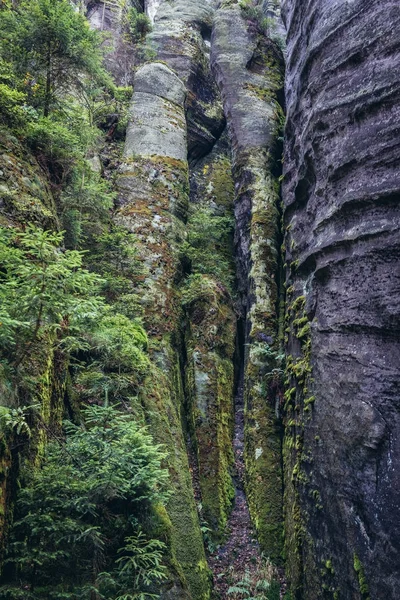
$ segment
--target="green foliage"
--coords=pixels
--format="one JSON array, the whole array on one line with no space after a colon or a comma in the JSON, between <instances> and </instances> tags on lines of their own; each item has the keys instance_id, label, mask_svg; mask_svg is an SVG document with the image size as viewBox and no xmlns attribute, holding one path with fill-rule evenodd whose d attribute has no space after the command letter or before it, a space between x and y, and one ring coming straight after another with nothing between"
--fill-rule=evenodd
<instances>
[{"instance_id":1,"label":"green foliage","mask_svg":"<svg viewBox=\"0 0 400 600\"><path fill-rule=\"evenodd\" d=\"M62 234L47 232L30 225L25 231L5 228L0 228L0 263L2 267L0 274L0 355L5 377L1 379L4 387L3 397L12 400L12 379L29 384L23 369L21 373L19 367L33 353L34 349L44 343L48 348L55 347L73 359L73 376L74 388L80 399L88 401L111 400L127 405L136 397L138 387L148 370L147 337L139 322L112 309L99 294L106 281L83 268L83 252L62 250ZM116 269L129 259L130 252L114 247L114 257ZM108 241L122 242L125 236L119 231L109 234ZM20 427L19 433L28 431Z\"/></svg>"},{"instance_id":2,"label":"green foliage","mask_svg":"<svg viewBox=\"0 0 400 600\"><path fill-rule=\"evenodd\" d=\"M0 56L0 124L16 127L20 126L32 116L29 112L28 108L26 104L27 94L15 88L16 78L12 63L6 61Z\"/></svg>"},{"instance_id":3,"label":"green foliage","mask_svg":"<svg viewBox=\"0 0 400 600\"><path fill-rule=\"evenodd\" d=\"M33 411L36 412L41 407L37 404L34 405L15 408L8 408L0 405L0 429L16 433L17 436L26 435L29 439L32 433L27 418L28 414Z\"/></svg>"},{"instance_id":4,"label":"green foliage","mask_svg":"<svg viewBox=\"0 0 400 600\"><path fill-rule=\"evenodd\" d=\"M0 123L7 124L17 125L23 122L25 117L25 112L23 108L23 104L26 98L25 94L11 88L7 85L3 83L0 83Z\"/></svg>"},{"instance_id":5,"label":"green foliage","mask_svg":"<svg viewBox=\"0 0 400 600\"><path fill-rule=\"evenodd\" d=\"M147 539L138 526L140 520L151 514L153 504L167 501L168 472L160 465L165 455L159 446L154 445L151 436L126 413L122 413L110 406L90 406L83 411L83 422L80 426L65 422L66 440L49 444L41 469L28 475L25 487L19 492L7 563L11 581L7 582L5 598L29 598L33 599L56 598L90 600L95 592L97 598L121 599L155 597L146 589L154 582L164 579L164 570L161 563L164 546L162 542Z\"/></svg>"},{"instance_id":6,"label":"green foliage","mask_svg":"<svg viewBox=\"0 0 400 600\"><path fill-rule=\"evenodd\" d=\"M265 16L262 6L259 5L255 6L252 0L240 0L239 4L242 10L243 16L248 20L253 22L258 28L259 32L275 41L280 48L284 50L285 43L284 39L277 34L277 21L279 13L279 5L275 4L273 8L277 14L276 18Z\"/></svg>"},{"instance_id":7,"label":"green foliage","mask_svg":"<svg viewBox=\"0 0 400 600\"><path fill-rule=\"evenodd\" d=\"M242 578L233 585L229 587L227 594L233 597L234 600L279 600L280 596L280 585L278 581L271 578L271 574L258 571L254 572L246 571Z\"/></svg>"},{"instance_id":8,"label":"green foliage","mask_svg":"<svg viewBox=\"0 0 400 600\"><path fill-rule=\"evenodd\" d=\"M93 240L89 259L91 267L101 275L103 279L102 291L108 302L112 303L117 311L132 319L142 314L143 309L140 304L138 293L138 285L143 276L143 264L138 260L134 236L124 228L113 225Z\"/></svg>"},{"instance_id":9,"label":"green foliage","mask_svg":"<svg viewBox=\"0 0 400 600\"><path fill-rule=\"evenodd\" d=\"M117 126L115 129L114 137L120 138L123 137L128 121L129 106L133 91L132 87L128 86L124 87L119 87L114 85L108 86L101 86L96 80L90 79L78 89L78 97L82 105L86 108L90 124L106 130L108 126L110 115L117 118Z\"/></svg>"},{"instance_id":10,"label":"green foliage","mask_svg":"<svg viewBox=\"0 0 400 600\"><path fill-rule=\"evenodd\" d=\"M76 11L68 0L22 0L15 10L0 11L0 28L4 33L1 49L1 53L5 59L14 63L16 70L25 81L25 86L31 103L42 110L45 117L53 110L62 94L70 93L71 89L80 86L84 72L99 79L107 79L101 65L100 38L96 32L90 29L86 19Z\"/></svg>"},{"instance_id":11,"label":"green foliage","mask_svg":"<svg viewBox=\"0 0 400 600\"><path fill-rule=\"evenodd\" d=\"M134 42L138 42L142 40L148 32L152 29L150 20L145 13L138 12L136 8L130 7L128 10L126 18L130 39Z\"/></svg>"},{"instance_id":12,"label":"green foliage","mask_svg":"<svg viewBox=\"0 0 400 600\"><path fill-rule=\"evenodd\" d=\"M18 229L0 228L0 335L1 355L16 367L26 355L34 341L46 334L54 334L61 341L64 336L73 334L97 319L103 303L95 294L101 281L98 275L89 272L82 267L82 253L75 251L61 251L62 234L49 232L30 225L23 231Z\"/></svg>"},{"instance_id":13,"label":"green foliage","mask_svg":"<svg viewBox=\"0 0 400 600\"><path fill-rule=\"evenodd\" d=\"M60 184L64 183L66 179L73 169L76 162L81 157L79 138L63 124L47 117L43 117L28 125L26 135L27 142L37 158L42 167L48 172L49 176L55 183Z\"/></svg>"},{"instance_id":14,"label":"green foliage","mask_svg":"<svg viewBox=\"0 0 400 600\"><path fill-rule=\"evenodd\" d=\"M108 221L110 212L114 205L115 194L109 182L101 178L100 174L92 170L87 161L82 161L72 171L69 185L65 187L60 196L61 218L66 232L65 241L67 247L75 249L87 245L91 246L94 238L102 233L104 224Z\"/></svg>"},{"instance_id":15,"label":"green foliage","mask_svg":"<svg viewBox=\"0 0 400 600\"><path fill-rule=\"evenodd\" d=\"M132 321L125 316L117 313L113 315L106 315L100 320L95 329L87 334L85 338L88 345L88 351L85 357L84 366L81 370L78 365L75 380L76 388L81 398L92 401L101 398L124 404L128 401L134 401L140 384L148 370L149 366L148 358L144 351L147 347L147 337L141 325L136 321Z\"/></svg>"},{"instance_id":16,"label":"green foliage","mask_svg":"<svg viewBox=\"0 0 400 600\"><path fill-rule=\"evenodd\" d=\"M363 600L370 600L369 591L369 587L366 578L364 568L357 554L354 552L353 561L353 566L357 576L359 585L359 589Z\"/></svg>"},{"instance_id":17,"label":"green foliage","mask_svg":"<svg viewBox=\"0 0 400 600\"><path fill-rule=\"evenodd\" d=\"M126 546L118 551L122 555L116 560L117 568L117 579L109 577L108 581L116 589L117 595L116 600L145 600L151 598L158 598L158 594L152 593L150 585L154 588L154 583L160 582L166 578L165 567L161 564L162 558L162 551L166 548L164 543L154 539L148 541L141 530L125 539ZM106 581L106 574L102 574L103 581Z\"/></svg>"},{"instance_id":18,"label":"green foliage","mask_svg":"<svg viewBox=\"0 0 400 600\"><path fill-rule=\"evenodd\" d=\"M192 212L189 218L187 239L182 246L181 252L191 262L191 271L192 275L201 274L210 275L227 287L227 289L232 289L234 278L234 271L232 263L232 254L234 219L230 216L219 216L209 209L204 207L196 207ZM218 255L218 261L215 260Z\"/></svg>"},{"instance_id":19,"label":"green foliage","mask_svg":"<svg viewBox=\"0 0 400 600\"><path fill-rule=\"evenodd\" d=\"M117 88L103 70L99 35L90 29L86 19L75 11L69 0L35 0L31 2L26 0L0 12L0 26L5 33L0 42L0 124L10 127L17 136L24 139L48 177L56 201L61 222L66 231L66 244L68 248L81 249L92 242L94 236L100 235L109 221L115 195L111 190L111 186L101 178L101 166L92 164L87 158L96 154L102 134L99 128L110 130L110 115L113 123L112 134L122 136L126 126L131 88Z\"/></svg>"}]
</instances>

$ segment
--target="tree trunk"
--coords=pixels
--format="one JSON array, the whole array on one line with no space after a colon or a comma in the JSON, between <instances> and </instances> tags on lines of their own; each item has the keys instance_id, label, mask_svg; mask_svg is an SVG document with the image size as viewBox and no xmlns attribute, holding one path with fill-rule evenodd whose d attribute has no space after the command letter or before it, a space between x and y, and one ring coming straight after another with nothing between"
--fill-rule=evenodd
<instances>
[{"instance_id":1,"label":"tree trunk","mask_svg":"<svg viewBox=\"0 0 400 600\"><path fill-rule=\"evenodd\" d=\"M45 92L44 111L44 117L48 117L50 108L51 92L51 48L49 44L47 53L46 70L46 88Z\"/></svg>"}]
</instances>

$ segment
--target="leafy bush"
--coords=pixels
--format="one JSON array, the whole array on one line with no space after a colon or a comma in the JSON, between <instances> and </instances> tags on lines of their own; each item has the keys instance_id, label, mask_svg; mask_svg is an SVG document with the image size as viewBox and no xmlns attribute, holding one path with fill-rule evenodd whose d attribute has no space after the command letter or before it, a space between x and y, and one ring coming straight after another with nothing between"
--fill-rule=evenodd
<instances>
[{"instance_id":1,"label":"leafy bush","mask_svg":"<svg viewBox=\"0 0 400 600\"><path fill-rule=\"evenodd\" d=\"M151 31L152 27L149 19L145 13L138 12L136 8L132 7L128 9L127 16L127 22L129 34L133 42L138 42L143 39L146 34Z\"/></svg>"},{"instance_id":2,"label":"leafy bush","mask_svg":"<svg viewBox=\"0 0 400 600\"><path fill-rule=\"evenodd\" d=\"M63 184L74 168L76 163L81 158L81 146L79 137L75 134L63 124L48 117L43 117L34 122L30 123L27 129L26 140L31 149L34 153L40 164L47 172L51 180L55 183L59 185Z\"/></svg>"},{"instance_id":3,"label":"leafy bush","mask_svg":"<svg viewBox=\"0 0 400 600\"><path fill-rule=\"evenodd\" d=\"M36 411L41 407L38 405L29 406L14 408L9 408L4 406L0 406L0 429L15 432L17 436L26 435L29 439L32 433L27 418L29 412Z\"/></svg>"},{"instance_id":4,"label":"leafy bush","mask_svg":"<svg viewBox=\"0 0 400 600\"><path fill-rule=\"evenodd\" d=\"M0 274L0 354L12 364L17 367L29 351L33 343L45 334L57 334L59 342L66 336L83 329L96 320L104 306L103 301L95 294L101 281L99 276L89 272L82 267L83 254L77 251L61 251L63 234L48 232L29 224L25 231L0 227L0 263L2 267Z\"/></svg>"},{"instance_id":5,"label":"leafy bush","mask_svg":"<svg viewBox=\"0 0 400 600\"><path fill-rule=\"evenodd\" d=\"M109 182L101 178L101 174L93 170L87 161L82 160L73 168L69 180L69 184L65 186L61 193L59 202L61 210L61 219L66 232L65 237L66 247L75 249L87 246L91 247L95 237L101 234L105 223L109 220L110 212L114 205L115 194Z\"/></svg>"},{"instance_id":6,"label":"leafy bush","mask_svg":"<svg viewBox=\"0 0 400 600\"><path fill-rule=\"evenodd\" d=\"M262 6L254 6L252 0L240 0L239 4L242 10L244 17L250 21L253 21L257 26L260 32L272 38L276 37L277 24L275 19L270 17L265 16L263 10Z\"/></svg>"},{"instance_id":7,"label":"leafy bush","mask_svg":"<svg viewBox=\"0 0 400 600\"><path fill-rule=\"evenodd\" d=\"M74 356L73 378L74 388L81 400L91 401L112 400L127 406L136 395L138 387L146 375L149 364L147 354L147 337L140 323L112 309L99 294L105 280L83 268L83 253L78 251L62 250L62 234L47 232L30 225L25 231L16 229L0 228L0 262L2 266L0 277L0 364L2 370L2 395L12 404L16 404L13 383L29 383L24 369L20 369L35 350L44 344L49 350L52 346L63 352L65 359ZM116 267L129 258L130 252L124 259L125 251L120 250L114 257L117 262Z\"/></svg>"},{"instance_id":8,"label":"leafy bush","mask_svg":"<svg viewBox=\"0 0 400 600\"><path fill-rule=\"evenodd\" d=\"M138 293L138 288L143 277L144 270L143 263L138 259L134 236L125 229L116 225L112 225L100 235L96 237L91 245L89 257L91 268L101 274L103 280L102 291L108 302L112 303L118 312L133 319L141 315L143 311Z\"/></svg>"},{"instance_id":9,"label":"leafy bush","mask_svg":"<svg viewBox=\"0 0 400 600\"><path fill-rule=\"evenodd\" d=\"M280 584L277 578L277 574L272 566L267 562L261 559L252 569L247 570L243 573L234 573L234 581L228 589L227 594L234 600L279 600L280 596Z\"/></svg>"},{"instance_id":10,"label":"leafy bush","mask_svg":"<svg viewBox=\"0 0 400 600\"><path fill-rule=\"evenodd\" d=\"M7 85L3 83L0 83L0 122L7 125L18 125L24 122L26 115L23 107L26 98L25 94L11 88Z\"/></svg>"},{"instance_id":11,"label":"leafy bush","mask_svg":"<svg viewBox=\"0 0 400 600\"><path fill-rule=\"evenodd\" d=\"M15 9L0 11L0 28L3 33L0 49L3 57L14 64L17 72L24 76L28 72L30 76L26 82L30 101L36 107L42 109L45 117L54 109L61 95L80 85L83 73L88 73L95 79L108 79L101 65L100 40L98 33L90 29L86 19L76 11L68 0L22 0Z\"/></svg>"},{"instance_id":12,"label":"leafy bush","mask_svg":"<svg viewBox=\"0 0 400 600\"><path fill-rule=\"evenodd\" d=\"M102 398L106 401L111 400L125 405L136 396L138 387L148 370L149 362L145 350L147 346L147 337L140 323L132 321L123 315L117 314L103 316L93 330L86 335L87 347L88 351L85 356L85 365L83 369L77 368L75 380L75 385L81 399L93 401Z\"/></svg>"},{"instance_id":13,"label":"leafy bush","mask_svg":"<svg viewBox=\"0 0 400 600\"><path fill-rule=\"evenodd\" d=\"M231 249L233 244L234 219L230 216L218 216L210 209L203 207L196 207L190 216L188 224L188 234L186 242L182 246L182 254L190 261L192 274L200 274L211 275L231 290L234 278ZM218 261L214 260L218 255Z\"/></svg>"},{"instance_id":14,"label":"leafy bush","mask_svg":"<svg viewBox=\"0 0 400 600\"><path fill-rule=\"evenodd\" d=\"M160 447L155 445L150 435L126 413L122 413L110 406L90 406L83 411L83 422L81 426L65 422L66 440L49 444L41 469L27 476L26 486L20 491L16 506L16 519L13 526L7 561L9 575L7 585L3 587L4 598L42 599L57 598L90 600L95 592L97 598L144 598L152 595L148 588L153 582L162 580L165 576L161 562L164 543L147 539L139 526L139 521L149 517L153 504L165 502L168 497L167 485L169 472L160 465L165 455Z\"/></svg>"}]
</instances>

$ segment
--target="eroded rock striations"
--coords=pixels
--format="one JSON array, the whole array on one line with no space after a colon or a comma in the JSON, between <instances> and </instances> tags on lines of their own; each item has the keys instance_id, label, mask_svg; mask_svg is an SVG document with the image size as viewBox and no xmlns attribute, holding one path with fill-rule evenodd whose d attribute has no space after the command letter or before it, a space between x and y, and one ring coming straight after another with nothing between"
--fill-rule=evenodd
<instances>
[{"instance_id":1,"label":"eroded rock striations","mask_svg":"<svg viewBox=\"0 0 400 600\"><path fill-rule=\"evenodd\" d=\"M183 460L170 462L175 489L168 511L176 544L174 556L182 568L193 598L205 598L209 591L203 551L197 543L200 532L185 464L182 425L188 428L197 463L200 495L199 516L204 519L214 540L222 539L234 496L232 481L235 367L239 362L236 348L237 316L245 323L246 358L246 435L247 495L263 549L276 561L281 553L282 488L279 427L275 409L276 397L271 385L277 350L279 184L274 145L282 122L282 110L278 101L282 86L282 55L255 18L249 18L237 2L214 9L219 3L179 0L150 4L155 27L145 40L150 61L136 72L124 160L119 177L120 205L117 220L135 234L147 272L143 297L146 328L152 340L154 362L163 373L163 389L170 396L163 434L160 438L157 425L153 423L154 435ZM236 220L236 243L239 269L240 307L235 307L232 297L234 276L233 249L228 223ZM164 413L167 406L160 399L159 411ZM180 442L173 447L171 432Z\"/></svg>"},{"instance_id":2,"label":"eroded rock striations","mask_svg":"<svg viewBox=\"0 0 400 600\"><path fill-rule=\"evenodd\" d=\"M400 45L400 16L398 2L360 1L285 0L284 13L288 34L286 95L287 117L283 197L285 206L287 281L288 385L286 395L285 473L286 483L286 544L289 572L296 598L348 598L360 599L397 598L399 586L400 536L399 474L400 470L399 351L400 234L399 229L400 87L398 72Z\"/></svg>"},{"instance_id":3,"label":"eroded rock striations","mask_svg":"<svg viewBox=\"0 0 400 600\"><path fill-rule=\"evenodd\" d=\"M283 112L278 100L283 84L283 61L279 48L264 33L256 20L248 18L239 4L222 5L215 18L212 41L212 60L217 81L220 87L232 146L232 161L235 184L236 255L238 283L244 327L245 356L244 363L246 488L251 513L263 550L276 561L280 559L281 533L282 491L279 423L275 412L276 394L273 384L278 345L278 262L279 191L276 141L282 124Z\"/></svg>"}]
</instances>

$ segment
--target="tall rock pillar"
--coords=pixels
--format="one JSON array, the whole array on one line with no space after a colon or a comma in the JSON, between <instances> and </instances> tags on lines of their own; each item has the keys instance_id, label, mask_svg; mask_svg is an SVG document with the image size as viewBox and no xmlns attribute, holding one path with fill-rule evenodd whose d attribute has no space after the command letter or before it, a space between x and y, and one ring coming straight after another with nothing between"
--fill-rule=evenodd
<instances>
[{"instance_id":1,"label":"tall rock pillar","mask_svg":"<svg viewBox=\"0 0 400 600\"><path fill-rule=\"evenodd\" d=\"M123 163L118 181L120 206L115 220L134 234L135 246L144 265L145 277L141 290L145 324L149 337L153 368L143 394L144 411L150 421L150 429L156 441L164 444L167 450L173 493L167 507L167 514L162 517L170 536L171 566L185 588L187 584L191 599L208 599L210 587L209 574L195 505L182 424L184 399L180 360L181 350L180 316L181 312L179 296L175 285L180 275L179 245L183 240L189 193L188 176L186 123L184 110L185 86L173 71L163 63L154 62L143 66L136 72L132 102ZM184 592L178 585L166 597L184 597Z\"/></svg>"},{"instance_id":2,"label":"tall rock pillar","mask_svg":"<svg viewBox=\"0 0 400 600\"><path fill-rule=\"evenodd\" d=\"M212 62L217 82L221 91L232 148L235 191L236 250L239 291L245 328L245 346L244 369L246 490L250 511L262 548L274 560L278 562L281 554L282 526L282 501L281 450L279 424L276 414L276 393L274 381L278 349L278 275L279 186L275 150L283 115L278 96L283 84L283 60L280 50L270 38L263 25L261 3L256 18L237 2L221 5L215 16L212 40Z\"/></svg>"}]
</instances>

